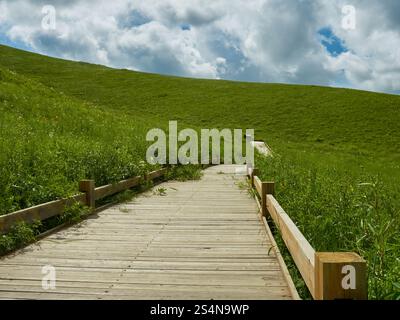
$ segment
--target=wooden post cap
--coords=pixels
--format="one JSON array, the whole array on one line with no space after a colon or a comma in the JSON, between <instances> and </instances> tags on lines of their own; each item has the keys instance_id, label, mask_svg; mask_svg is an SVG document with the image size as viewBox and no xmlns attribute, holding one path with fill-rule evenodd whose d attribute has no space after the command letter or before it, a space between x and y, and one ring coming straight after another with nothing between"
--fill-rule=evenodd
<instances>
[{"instance_id":1,"label":"wooden post cap","mask_svg":"<svg viewBox=\"0 0 400 320\"><path fill-rule=\"evenodd\" d=\"M366 300L368 297L367 282L367 268L365 260L361 258L358 254L350 252L317 252L315 255L315 291L314 298L318 300L352 299L359 300Z\"/></svg>"}]
</instances>

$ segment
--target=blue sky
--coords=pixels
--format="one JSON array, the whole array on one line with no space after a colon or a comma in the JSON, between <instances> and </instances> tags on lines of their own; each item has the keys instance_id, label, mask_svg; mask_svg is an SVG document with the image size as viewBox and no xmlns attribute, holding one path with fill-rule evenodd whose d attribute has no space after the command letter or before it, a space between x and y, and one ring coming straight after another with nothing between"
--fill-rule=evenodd
<instances>
[{"instance_id":1,"label":"blue sky","mask_svg":"<svg viewBox=\"0 0 400 320\"><path fill-rule=\"evenodd\" d=\"M367 90L395 93L400 92L400 1L396 0L330 0L217 0L206 3L200 0L154 0L150 2L127 0L62 1L20 0L8 1L0 0L0 43L52 56L107 65L113 67L190 77L252 81L341 86ZM54 16L45 9L44 5L52 5ZM49 24L54 17L54 26Z\"/></svg>"},{"instance_id":2,"label":"blue sky","mask_svg":"<svg viewBox=\"0 0 400 320\"><path fill-rule=\"evenodd\" d=\"M324 27L318 31L319 35L321 35L321 43L326 49L330 54L331 56L336 57L342 54L343 53L348 52L348 49L344 43L342 39L339 38L335 35L330 27Z\"/></svg>"},{"instance_id":3,"label":"blue sky","mask_svg":"<svg viewBox=\"0 0 400 320\"><path fill-rule=\"evenodd\" d=\"M9 38L6 34L2 33L0 33L0 44L1 44L9 46L23 50L31 51L35 51L34 49L29 46L29 45L19 41L15 40L14 41L10 39Z\"/></svg>"}]
</instances>

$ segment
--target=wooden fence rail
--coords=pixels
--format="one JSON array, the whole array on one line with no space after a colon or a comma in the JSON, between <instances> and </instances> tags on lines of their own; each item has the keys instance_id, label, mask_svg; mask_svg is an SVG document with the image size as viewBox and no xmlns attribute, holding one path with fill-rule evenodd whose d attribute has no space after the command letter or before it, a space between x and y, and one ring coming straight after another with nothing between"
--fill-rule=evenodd
<instances>
[{"instance_id":1,"label":"wooden fence rail","mask_svg":"<svg viewBox=\"0 0 400 320\"><path fill-rule=\"evenodd\" d=\"M251 180L251 183L260 198L260 205L263 218L266 224L266 217L270 217L279 231L285 244L293 259L313 298L319 300L342 299L367 299L367 272L366 263L357 253L347 252L316 252L275 198L274 196L275 188L274 182L263 182L257 175L259 170L249 167L247 173ZM75 203L82 203L95 210L95 201L139 185L142 180L149 181L165 175L166 168L147 173L143 178L135 177L112 184L95 188L94 180L84 180L79 183L79 190L83 193L67 198L54 201L0 216L0 234L6 233L18 222L22 221L29 223L39 220L41 221L63 213L65 208Z\"/></svg>"},{"instance_id":2,"label":"wooden fence rail","mask_svg":"<svg viewBox=\"0 0 400 320\"><path fill-rule=\"evenodd\" d=\"M61 199L20 210L15 212L0 216L0 234L6 234L16 223L21 222L32 223L35 221L42 221L55 216L60 215L66 210L64 209L76 203L80 203L86 205L93 210L95 209L95 201L134 187L140 184L142 177L134 177L117 183L95 188L95 182L92 180L84 180L79 183L79 191L83 193L65 199ZM144 176L144 180L153 180L166 174L166 169L164 168L149 173Z\"/></svg>"},{"instance_id":3,"label":"wooden fence rail","mask_svg":"<svg viewBox=\"0 0 400 320\"><path fill-rule=\"evenodd\" d=\"M272 219L280 234L298 269L310 292L314 299L319 300L348 299L357 299L364 300L368 298L367 281L367 271L366 262L358 254L351 252L316 252L288 215L282 208L274 196L274 182L262 182L257 175L259 171L255 168L248 168L247 173L253 186L260 198L261 211L264 219L268 216Z\"/></svg>"}]
</instances>

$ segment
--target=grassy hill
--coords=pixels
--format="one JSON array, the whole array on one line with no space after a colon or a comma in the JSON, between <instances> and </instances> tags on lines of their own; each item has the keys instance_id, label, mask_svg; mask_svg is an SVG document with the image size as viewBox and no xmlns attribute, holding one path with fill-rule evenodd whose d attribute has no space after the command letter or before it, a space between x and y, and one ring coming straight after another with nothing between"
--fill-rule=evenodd
<instances>
[{"instance_id":1,"label":"grassy hill","mask_svg":"<svg viewBox=\"0 0 400 320\"><path fill-rule=\"evenodd\" d=\"M135 117L128 117L118 112L111 112L66 96L25 77L16 74L0 67L0 126L1 130L0 141L0 215L23 208L53 200L57 198L76 193L78 181L90 177L95 179L99 185L140 174L150 167L139 163L143 159L142 154L146 152L146 144L142 138L147 130L144 120L139 120Z\"/></svg>"},{"instance_id":2,"label":"grassy hill","mask_svg":"<svg viewBox=\"0 0 400 320\"><path fill-rule=\"evenodd\" d=\"M326 87L247 83L211 80L188 79L112 69L107 67L51 58L0 45L0 144L0 214L53 199L75 192L78 179L93 177L99 183L114 181L148 169L141 161L145 156L145 133L150 127L167 127L169 120L178 120L179 127L208 128L255 128L256 138L266 140L276 153L273 159L257 159L264 179L274 179L277 183L277 198L317 250L356 250L368 260L370 273L370 297L375 298L400 298L400 262L398 258L400 251L400 191L398 183L400 176L400 96ZM299 289L303 286L297 277ZM296 278L295 268L291 269Z\"/></svg>"},{"instance_id":3,"label":"grassy hill","mask_svg":"<svg viewBox=\"0 0 400 320\"><path fill-rule=\"evenodd\" d=\"M152 120L156 123L174 119L180 121L185 125L205 127L254 128L259 139L265 139L276 149L280 149L284 143L309 150L317 149L326 152L343 152L352 155L369 156L399 162L400 121L400 96L382 94L352 90L310 86L247 83L223 81L190 79L164 76L112 69L106 67L51 58L6 47L0 45L0 65L37 81L69 96L107 108L136 116L141 115Z\"/></svg>"}]
</instances>

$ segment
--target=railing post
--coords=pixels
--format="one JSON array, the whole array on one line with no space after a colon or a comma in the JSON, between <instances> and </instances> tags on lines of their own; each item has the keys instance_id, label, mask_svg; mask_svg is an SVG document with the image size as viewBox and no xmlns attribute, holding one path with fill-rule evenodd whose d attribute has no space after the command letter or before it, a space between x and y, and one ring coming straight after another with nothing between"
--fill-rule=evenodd
<instances>
[{"instance_id":1,"label":"railing post","mask_svg":"<svg viewBox=\"0 0 400 320\"><path fill-rule=\"evenodd\" d=\"M262 216L265 217L267 216L267 211L266 196L267 192L266 194L267 187L266 189L266 184L267 183L263 182L261 184L261 196L260 194L261 200L261 206Z\"/></svg>"},{"instance_id":2,"label":"railing post","mask_svg":"<svg viewBox=\"0 0 400 320\"><path fill-rule=\"evenodd\" d=\"M254 186L254 176L257 176L258 172L258 169L257 168L253 168L251 174L250 178L251 182L251 186Z\"/></svg>"},{"instance_id":3,"label":"railing post","mask_svg":"<svg viewBox=\"0 0 400 320\"><path fill-rule=\"evenodd\" d=\"M317 252L315 255L315 286L314 299L319 300L351 299L360 300L365 300L368 298L367 279L367 269L365 260L355 253L341 252Z\"/></svg>"},{"instance_id":4,"label":"railing post","mask_svg":"<svg viewBox=\"0 0 400 320\"><path fill-rule=\"evenodd\" d=\"M86 193L86 205L92 210L96 209L95 208L95 181L93 180L81 180L79 184L79 191L82 192Z\"/></svg>"},{"instance_id":5,"label":"railing post","mask_svg":"<svg viewBox=\"0 0 400 320\"><path fill-rule=\"evenodd\" d=\"M266 194L275 195L275 182L266 182Z\"/></svg>"},{"instance_id":6,"label":"railing post","mask_svg":"<svg viewBox=\"0 0 400 320\"><path fill-rule=\"evenodd\" d=\"M275 191L275 183L273 182L262 182L261 191L261 197L262 215L265 217L267 217L267 194L271 194L274 195Z\"/></svg>"}]
</instances>

